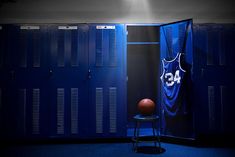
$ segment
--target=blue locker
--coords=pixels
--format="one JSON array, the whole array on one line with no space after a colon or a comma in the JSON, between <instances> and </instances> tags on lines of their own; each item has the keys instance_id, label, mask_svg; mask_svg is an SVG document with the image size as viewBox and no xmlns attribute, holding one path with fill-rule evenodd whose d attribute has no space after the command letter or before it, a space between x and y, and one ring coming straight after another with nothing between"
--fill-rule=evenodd
<instances>
[{"instance_id":1,"label":"blue locker","mask_svg":"<svg viewBox=\"0 0 235 157\"><path fill-rule=\"evenodd\" d=\"M125 91L126 83L125 64L124 37L125 33L124 29L124 25L119 24L101 25L93 25L89 25L89 73L90 77L89 92L89 131L91 137L126 137L126 95Z\"/></svg>"},{"instance_id":2,"label":"blue locker","mask_svg":"<svg viewBox=\"0 0 235 157\"><path fill-rule=\"evenodd\" d=\"M8 29L8 38L9 44L7 44L8 50L7 52L8 54L6 59L8 63L7 68L7 93L8 111L5 113L11 113L10 119L14 119L11 125L10 130L14 130L16 132L10 134L18 137L45 136L45 132L44 129L48 127L45 123L42 123L43 119L47 119L47 114L43 114L42 110L47 110L46 98L45 97L49 94L46 94L45 84L47 77L45 70L45 62L43 59L44 47L43 42L45 35L39 26L29 26L11 25Z\"/></svg>"},{"instance_id":3,"label":"blue locker","mask_svg":"<svg viewBox=\"0 0 235 157\"><path fill-rule=\"evenodd\" d=\"M47 96L45 88L46 87L45 83L47 78L47 74L45 72L45 61L43 58L45 50L43 42L45 35L41 29L41 28L37 26L29 27L17 25L7 25L6 30L7 31L5 39L6 39L6 54L4 60L4 68L6 80L4 83L5 84L4 97L4 118L6 121L4 125L5 131L6 136L15 137L22 137L41 136L41 135L45 136L45 128L49 127L44 123L42 123L43 119L48 119L46 114L41 111L47 110L46 97ZM45 122L48 120L44 120Z\"/></svg>"},{"instance_id":4,"label":"blue locker","mask_svg":"<svg viewBox=\"0 0 235 157\"><path fill-rule=\"evenodd\" d=\"M25 46L26 48L21 49L27 49L27 68L28 70L26 76L28 80L27 85L25 85L26 89L26 120L27 118L26 125L26 136L33 137L47 137L47 130L46 130L49 126L48 119L49 115L48 111L49 109L47 99L48 101L48 95L49 93L47 89L48 85L48 80L47 82L49 76L48 71L46 66L48 62L45 57L48 52L45 44L47 41L47 30L45 26L33 26L29 29L24 29L24 27L21 27L21 38L26 38L27 40Z\"/></svg>"},{"instance_id":5,"label":"blue locker","mask_svg":"<svg viewBox=\"0 0 235 157\"><path fill-rule=\"evenodd\" d=\"M5 115L3 115L5 111L4 111L6 106L5 103L5 97L6 91L5 87L6 77L5 65L6 47L6 36L7 34L6 29L6 25L0 25L0 137L2 136L4 128L4 119L3 121L4 116Z\"/></svg>"},{"instance_id":6,"label":"blue locker","mask_svg":"<svg viewBox=\"0 0 235 157\"><path fill-rule=\"evenodd\" d=\"M17 39L18 31L16 26L14 25L8 25L5 29L7 34L6 37L6 48L5 65L4 70L6 71L5 76L6 78L6 82L4 82L6 89L4 93L5 93L5 97L4 112L3 117L4 121L3 128L4 126L4 131L3 137L9 137L13 138L17 136L19 136L20 132L19 125L17 125L17 121L21 118L18 117L19 112L17 111L19 106L16 99L17 99L17 92L16 87L17 83L16 78L15 71L17 56L16 58L17 43Z\"/></svg>"},{"instance_id":7,"label":"blue locker","mask_svg":"<svg viewBox=\"0 0 235 157\"><path fill-rule=\"evenodd\" d=\"M198 28L194 26L194 52L195 50L194 59L194 79L196 85L198 85L194 87L195 91L195 98L197 94L197 93L204 92L203 87L207 86L206 85L205 83L201 78L204 72L203 70L200 70L202 65L204 62L206 54L206 49L207 45L206 38L206 31L202 28L204 27ZM197 107L195 107L196 111L195 110L196 116L196 117L200 117L199 116L198 114L203 115L207 115L207 113L204 107L206 103L205 101L207 100L202 97L197 97L196 101ZM198 133L200 133L202 128L207 128L208 124L204 121L203 121L198 118L196 118L195 121L195 125L198 126L195 131Z\"/></svg>"},{"instance_id":8,"label":"blue locker","mask_svg":"<svg viewBox=\"0 0 235 157\"><path fill-rule=\"evenodd\" d=\"M88 43L88 26L86 25L60 26L54 25L48 27L49 37L49 56L46 58L49 58L48 71L50 76L48 80L49 84L48 89L50 92L49 104L50 108L50 137L82 137L87 135L87 129L88 109Z\"/></svg>"},{"instance_id":9,"label":"blue locker","mask_svg":"<svg viewBox=\"0 0 235 157\"><path fill-rule=\"evenodd\" d=\"M194 48L195 54L194 58L195 62L194 75L196 87L195 88L195 100L198 105L196 109L196 132L198 136L217 135L232 135L235 129L230 123L230 119L234 118L233 114L234 106L229 102L232 102L234 95L233 93L235 85L233 80L235 79L233 74L234 68L234 63L233 58L235 57L233 52L235 48L233 44L235 40L234 35L234 26L230 25L220 25L222 24L214 25L201 25L199 24L194 26L195 34L194 32L195 41Z\"/></svg>"}]
</instances>

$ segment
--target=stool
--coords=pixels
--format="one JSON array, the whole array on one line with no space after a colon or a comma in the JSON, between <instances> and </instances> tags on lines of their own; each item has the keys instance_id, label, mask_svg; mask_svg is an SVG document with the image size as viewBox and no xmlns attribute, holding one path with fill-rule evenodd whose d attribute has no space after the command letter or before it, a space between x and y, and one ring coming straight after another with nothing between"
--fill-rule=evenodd
<instances>
[{"instance_id":1,"label":"stool","mask_svg":"<svg viewBox=\"0 0 235 157\"><path fill-rule=\"evenodd\" d=\"M136 153L137 151L139 141L140 142L154 142L155 147L157 148L157 142L159 146L159 150L161 150L160 136L160 132L158 130L157 123L159 120L159 116L155 115L148 116L144 116L139 114L133 117L133 118L135 122L134 135L133 139L132 137L133 145L133 149ZM142 122L150 122L152 124L152 128L153 134L152 136L139 136L140 130L140 126Z\"/></svg>"}]
</instances>

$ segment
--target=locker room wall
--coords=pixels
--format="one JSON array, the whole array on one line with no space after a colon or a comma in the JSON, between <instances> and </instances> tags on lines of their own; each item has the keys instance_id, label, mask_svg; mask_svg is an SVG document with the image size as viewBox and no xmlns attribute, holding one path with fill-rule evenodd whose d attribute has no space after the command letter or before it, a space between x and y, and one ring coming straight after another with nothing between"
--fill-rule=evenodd
<instances>
[{"instance_id":1,"label":"locker room wall","mask_svg":"<svg viewBox=\"0 0 235 157\"><path fill-rule=\"evenodd\" d=\"M86 23L95 23L99 22L106 23L114 22L123 23L166 23L172 21L180 20L189 18L193 18L195 23L228 23L235 22L235 17L234 8L235 2L230 0L206 0L208 1L200 0L183 0L179 1L171 0L158 1L154 0L98 0L100 1L92 0L49 0L51 1L43 0L38 1L22 0L15 0L15 3L2 3L0 7L0 14L1 22L10 23Z\"/></svg>"}]
</instances>

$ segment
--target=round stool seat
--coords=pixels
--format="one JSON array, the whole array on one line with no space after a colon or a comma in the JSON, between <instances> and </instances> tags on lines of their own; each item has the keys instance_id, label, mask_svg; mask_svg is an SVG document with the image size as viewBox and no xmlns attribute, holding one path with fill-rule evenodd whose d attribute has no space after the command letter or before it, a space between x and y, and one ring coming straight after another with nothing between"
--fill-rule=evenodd
<instances>
[{"instance_id":1,"label":"round stool seat","mask_svg":"<svg viewBox=\"0 0 235 157\"><path fill-rule=\"evenodd\" d=\"M159 116L155 115L146 116L139 114L137 116L136 114L133 118L134 120L141 121L151 121L149 122L153 121L157 121L159 118Z\"/></svg>"}]
</instances>

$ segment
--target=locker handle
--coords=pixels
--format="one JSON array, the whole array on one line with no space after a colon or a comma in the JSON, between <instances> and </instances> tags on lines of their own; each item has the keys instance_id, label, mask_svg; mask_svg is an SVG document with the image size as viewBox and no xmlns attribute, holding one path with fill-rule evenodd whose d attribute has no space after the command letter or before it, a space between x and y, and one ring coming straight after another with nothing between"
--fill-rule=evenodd
<instances>
[{"instance_id":1,"label":"locker handle","mask_svg":"<svg viewBox=\"0 0 235 157\"><path fill-rule=\"evenodd\" d=\"M52 76L53 72L53 70L51 68L49 71L49 76Z\"/></svg>"},{"instance_id":2,"label":"locker handle","mask_svg":"<svg viewBox=\"0 0 235 157\"><path fill-rule=\"evenodd\" d=\"M204 76L204 70L205 72L204 68L201 68L201 78L205 77Z\"/></svg>"},{"instance_id":3,"label":"locker handle","mask_svg":"<svg viewBox=\"0 0 235 157\"><path fill-rule=\"evenodd\" d=\"M10 76L12 80L15 78L15 71L13 70L10 71Z\"/></svg>"},{"instance_id":4,"label":"locker handle","mask_svg":"<svg viewBox=\"0 0 235 157\"><path fill-rule=\"evenodd\" d=\"M88 73L88 79L91 79L91 70L89 68Z\"/></svg>"}]
</instances>

